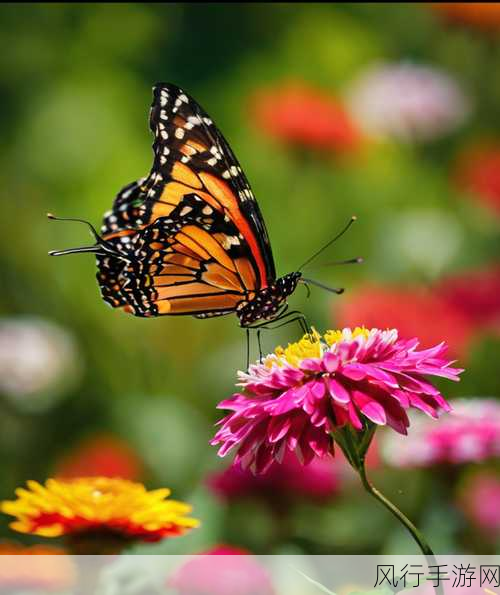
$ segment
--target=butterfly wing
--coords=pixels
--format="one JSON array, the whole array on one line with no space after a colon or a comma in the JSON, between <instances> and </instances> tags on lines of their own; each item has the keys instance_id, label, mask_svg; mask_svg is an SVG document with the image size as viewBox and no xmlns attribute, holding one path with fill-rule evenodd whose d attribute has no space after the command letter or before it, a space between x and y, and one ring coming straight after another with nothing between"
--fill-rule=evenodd
<instances>
[{"instance_id":1,"label":"butterfly wing","mask_svg":"<svg viewBox=\"0 0 500 595\"><path fill-rule=\"evenodd\" d=\"M121 307L138 316L148 316L189 314L204 317L227 314L235 311L240 304L247 302L253 298L257 281L253 267L248 258L248 248L243 237L234 224L193 192L186 196L168 217L160 217L145 229L127 236L128 242L123 242L123 236L117 236L109 241L114 249L122 251L123 258L117 258L111 255L99 256L100 268L98 275L104 299L114 307Z\"/></svg>"},{"instance_id":2,"label":"butterfly wing","mask_svg":"<svg viewBox=\"0 0 500 595\"><path fill-rule=\"evenodd\" d=\"M114 307L122 307L140 316L167 314L192 314L205 317L232 312L258 290L266 287L275 281L275 269L267 233L259 208L248 183L231 149L210 118L195 101L176 86L160 83L153 88L154 98L150 115L150 126L154 134L154 164L148 177L128 185L117 196L112 211L105 215L103 237L124 257L98 256L98 279L104 299Z\"/></svg>"}]
</instances>

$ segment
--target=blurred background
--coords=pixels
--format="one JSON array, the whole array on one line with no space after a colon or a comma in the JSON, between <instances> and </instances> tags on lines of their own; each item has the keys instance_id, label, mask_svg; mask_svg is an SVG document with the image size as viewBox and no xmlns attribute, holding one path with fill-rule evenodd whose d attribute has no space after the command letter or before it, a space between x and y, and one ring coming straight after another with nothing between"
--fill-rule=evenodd
<instances>
[{"instance_id":1,"label":"blurred background","mask_svg":"<svg viewBox=\"0 0 500 595\"><path fill-rule=\"evenodd\" d=\"M94 259L86 254L51 260L46 252L88 242L84 226L46 221L46 213L87 218L97 226L119 189L148 172L153 158L147 120L153 83L167 80L185 88L211 115L229 141L251 183L265 217L279 275L294 270L356 214L359 221L315 265L362 255L364 265L310 267L309 276L347 291L339 297L314 288L310 299L299 289L290 301L319 329L360 325L398 328L403 337L419 336L425 346L445 340L465 371L459 385L442 384L444 395L459 402L452 421L428 422L418 415L414 439L378 435L369 457L372 477L423 530L437 553L500 552L500 374L500 77L500 4L458 4L91 4L4 4L0 9L2 228L0 247L2 290L0 294L0 499L10 498L26 480L53 476L108 475L143 481L150 487L171 486L174 496L192 502L204 526L190 535L135 551L189 553L224 544L260 553L415 553L415 545L386 512L369 499L343 461L314 462L304 473L291 461L258 480L233 469L208 444L220 415L215 404L232 393L237 370L245 366L245 337L234 316L204 321L186 317L139 319L109 309L99 297ZM265 352L300 336L292 326L263 335ZM29 543L35 540L12 535L1 517L0 536Z\"/></svg>"}]
</instances>

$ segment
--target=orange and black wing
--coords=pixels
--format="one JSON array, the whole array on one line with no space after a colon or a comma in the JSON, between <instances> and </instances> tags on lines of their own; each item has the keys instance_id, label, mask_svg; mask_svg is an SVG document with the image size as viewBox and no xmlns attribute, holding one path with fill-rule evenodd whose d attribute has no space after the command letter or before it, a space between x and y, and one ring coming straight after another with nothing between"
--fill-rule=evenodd
<instances>
[{"instance_id":1,"label":"orange and black wing","mask_svg":"<svg viewBox=\"0 0 500 595\"><path fill-rule=\"evenodd\" d=\"M116 307L122 307L138 315L189 314L204 316L229 313L254 293L275 281L275 269L269 241L262 215L248 183L228 144L210 118L192 98L174 85L160 83L153 88L154 98L150 115L150 127L154 134L154 162L149 176L124 188L116 198L112 211L106 214L103 227L103 237L123 255L120 259L113 255L98 256L98 278L105 301Z\"/></svg>"},{"instance_id":2,"label":"orange and black wing","mask_svg":"<svg viewBox=\"0 0 500 595\"><path fill-rule=\"evenodd\" d=\"M257 281L254 269L248 257L248 248L242 235L234 224L195 193L185 197L169 216L159 218L143 230L128 236L116 236L108 241L110 245L121 257L110 254L98 256L99 271L98 277L104 299L114 307L123 307L125 311L141 316L177 315L188 314L205 317L228 314L237 310L238 306L254 298Z\"/></svg>"}]
</instances>

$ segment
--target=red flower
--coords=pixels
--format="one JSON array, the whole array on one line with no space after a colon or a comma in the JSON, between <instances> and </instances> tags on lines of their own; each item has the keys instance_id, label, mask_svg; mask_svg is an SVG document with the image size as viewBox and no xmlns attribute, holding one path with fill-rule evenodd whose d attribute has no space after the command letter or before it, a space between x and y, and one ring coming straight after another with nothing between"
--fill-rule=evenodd
<instances>
[{"instance_id":1,"label":"red flower","mask_svg":"<svg viewBox=\"0 0 500 595\"><path fill-rule=\"evenodd\" d=\"M470 271L443 280L436 289L440 296L444 299L454 308L462 311L472 323L489 331L493 330L500 333L500 264L494 264L484 268Z\"/></svg>"},{"instance_id":2,"label":"red flower","mask_svg":"<svg viewBox=\"0 0 500 595\"><path fill-rule=\"evenodd\" d=\"M127 443L111 435L98 435L85 440L75 449L63 458L58 464L54 475L59 478L70 479L81 477L96 476L127 479L132 481L139 480L143 475L143 465L136 453Z\"/></svg>"},{"instance_id":3,"label":"red flower","mask_svg":"<svg viewBox=\"0 0 500 595\"><path fill-rule=\"evenodd\" d=\"M339 491L341 479L341 469L335 461L328 459L313 459L310 465L305 467L300 464L295 457L287 453L282 464L274 463L267 472L261 475L255 475L248 470L244 470L238 465L232 465L222 471L212 474L208 479L207 483L214 493L222 499L229 501L242 498L260 498L272 504L284 505L286 501L299 497L315 500L325 500L332 497Z\"/></svg>"},{"instance_id":4,"label":"red flower","mask_svg":"<svg viewBox=\"0 0 500 595\"><path fill-rule=\"evenodd\" d=\"M178 595L275 595L268 573L246 550L229 546L219 545L189 560L179 568L169 580L168 585ZM223 556L215 559L211 556Z\"/></svg>"},{"instance_id":5,"label":"red flower","mask_svg":"<svg viewBox=\"0 0 500 595\"><path fill-rule=\"evenodd\" d=\"M451 21L468 25L484 29L498 30L500 27L500 3L490 2L453 2L449 3L429 3L425 5L439 12L446 18Z\"/></svg>"},{"instance_id":6,"label":"red flower","mask_svg":"<svg viewBox=\"0 0 500 595\"><path fill-rule=\"evenodd\" d=\"M327 151L346 152L358 147L361 139L358 128L341 102L328 94L308 86L304 83L288 83L274 88L262 90L255 95L252 104L253 112L256 123L264 132L285 143L295 146Z\"/></svg>"},{"instance_id":7,"label":"red flower","mask_svg":"<svg viewBox=\"0 0 500 595\"><path fill-rule=\"evenodd\" d=\"M353 327L359 325L382 328L396 328L401 336L409 337L418 336L422 347L430 347L444 340L449 346L451 353L462 357L466 355L473 332L473 326L466 315L440 296L419 288L399 287L388 287L373 284L361 287L350 295L348 300L335 303L335 323L340 327Z\"/></svg>"},{"instance_id":8,"label":"red flower","mask_svg":"<svg viewBox=\"0 0 500 595\"><path fill-rule=\"evenodd\" d=\"M457 161L456 174L455 174L458 185L474 195L483 204L498 215L500 215L500 144L496 143L485 143L476 144L464 151Z\"/></svg>"}]
</instances>

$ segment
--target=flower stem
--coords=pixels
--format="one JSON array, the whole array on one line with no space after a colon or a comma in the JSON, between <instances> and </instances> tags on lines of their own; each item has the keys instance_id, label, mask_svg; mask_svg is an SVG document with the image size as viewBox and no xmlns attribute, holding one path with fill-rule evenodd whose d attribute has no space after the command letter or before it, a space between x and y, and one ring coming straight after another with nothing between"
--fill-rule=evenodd
<instances>
[{"instance_id":1,"label":"flower stem","mask_svg":"<svg viewBox=\"0 0 500 595\"><path fill-rule=\"evenodd\" d=\"M400 510L377 489L370 481L367 477L365 465L363 463L359 469L360 477L364 487L369 493L386 507L408 530L419 546L423 554L427 556L434 556L434 553L420 531L416 527Z\"/></svg>"},{"instance_id":2,"label":"flower stem","mask_svg":"<svg viewBox=\"0 0 500 595\"><path fill-rule=\"evenodd\" d=\"M436 559L434 553L423 535L412 522L408 519L404 513L380 492L371 482L367 476L365 462L363 456L357 469L363 485L367 492L371 494L376 499L398 519L408 530L426 558L429 564L436 565ZM437 595L443 595L443 587L438 580L434 588Z\"/></svg>"}]
</instances>

